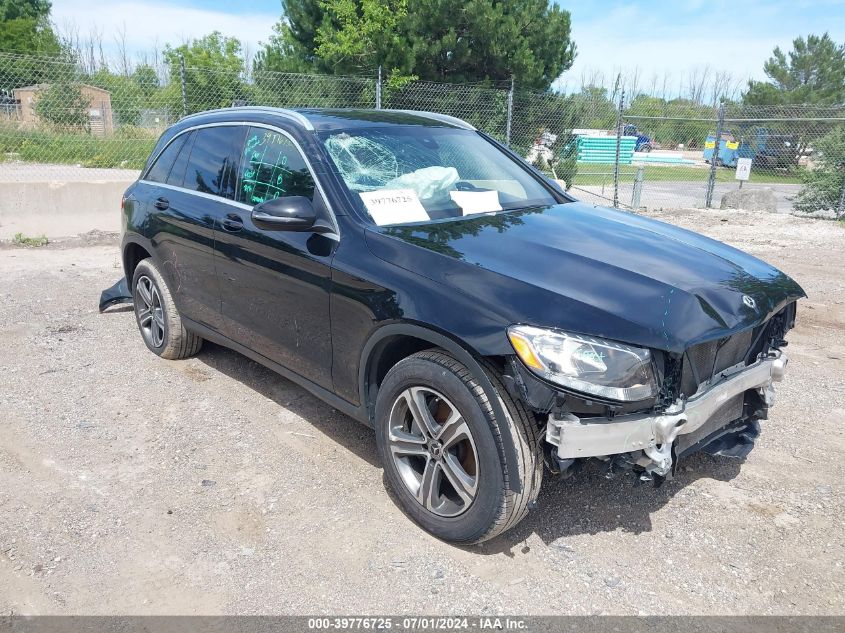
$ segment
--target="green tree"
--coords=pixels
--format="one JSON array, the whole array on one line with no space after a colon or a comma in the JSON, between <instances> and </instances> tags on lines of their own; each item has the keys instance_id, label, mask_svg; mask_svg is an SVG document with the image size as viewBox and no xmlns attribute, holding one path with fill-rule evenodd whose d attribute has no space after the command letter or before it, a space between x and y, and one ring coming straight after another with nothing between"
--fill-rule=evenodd
<instances>
[{"instance_id":1,"label":"green tree","mask_svg":"<svg viewBox=\"0 0 845 633\"><path fill-rule=\"evenodd\" d=\"M811 212L819 210L838 210L845 182L845 127L840 126L823 137L815 143L815 158L816 164L814 169L801 172L804 185L795 200L794 205L796 209L806 212Z\"/></svg>"},{"instance_id":2,"label":"green tree","mask_svg":"<svg viewBox=\"0 0 845 633\"><path fill-rule=\"evenodd\" d=\"M159 79L155 70L151 65L143 64L136 67L131 76L132 80L139 90L142 95L147 98L151 97L159 88Z\"/></svg>"},{"instance_id":3,"label":"green tree","mask_svg":"<svg viewBox=\"0 0 845 633\"><path fill-rule=\"evenodd\" d=\"M45 56L64 56L63 61L69 61L69 55L63 48L51 27L49 19L51 4L48 0L0 0L0 51ZM19 59L12 56L4 56L0 69L0 89L9 89L47 81L52 70L56 70L53 62L34 63L31 59Z\"/></svg>"},{"instance_id":4,"label":"green tree","mask_svg":"<svg viewBox=\"0 0 845 633\"><path fill-rule=\"evenodd\" d=\"M199 39L175 48L167 45L164 51L164 56L169 68L170 80L170 107L177 112L182 112L180 59L184 58L185 74L185 87L188 113L216 108L231 106L233 101L246 98L246 89L243 79L245 67L240 40L232 37L226 37L216 31Z\"/></svg>"},{"instance_id":5,"label":"green tree","mask_svg":"<svg viewBox=\"0 0 845 633\"><path fill-rule=\"evenodd\" d=\"M78 84L67 82L58 82L38 93L35 104L35 113L41 121L59 128L87 129L89 125L89 102L83 95Z\"/></svg>"},{"instance_id":6,"label":"green tree","mask_svg":"<svg viewBox=\"0 0 845 633\"><path fill-rule=\"evenodd\" d=\"M598 86L584 86L579 93L572 95L573 106L578 109L580 123L579 127L599 129L611 129L616 123L616 106L610 98L606 88Z\"/></svg>"},{"instance_id":7,"label":"green tree","mask_svg":"<svg viewBox=\"0 0 845 633\"><path fill-rule=\"evenodd\" d=\"M569 13L548 0L417 0L409 3L403 0L390 0L380 3L375 0L283 0L284 19L275 27L275 34L257 57L257 65L264 70L297 71L305 70L340 73L364 70L371 72L379 65L405 75L416 75L422 80L454 82L515 79L522 88L546 90L557 77L571 66L575 56L575 47L571 39Z\"/></svg>"},{"instance_id":8,"label":"green tree","mask_svg":"<svg viewBox=\"0 0 845 633\"><path fill-rule=\"evenodd\" d=\"M323 20L324 10L319 0L281 0L283 18L273 26L273 34L263 48L257 52L254 61L254 70L296 73L303 73L324 70L315 55L317 32Z\"/></svg>"},{"instance_id":9,"label":"green tree","mask_svg":"<svg viewBox=\"0 0 845 633\"><path fill-rule=\"evenodd\" d=\"M787 55L778 47L774 48L773 55L764 65L764 70L770 81L749 81L748 89L742 98L746 104L758 105L813 104L840 104L845 102L845 45L837 45L826 32L823 36L809 35L805 38L799 37L793 41L793 49Z\"/></svg>"},{"instance_id":10,"label":"green tree","mask_svg":"<svg viewBox=\"0 0 845 633\"><path fill-rule=\"evenodd\" d=\"M143 98L141 90L133 79L122 75L114 74L103 68L94 73L88 81L92 85L108 90L110 94L110 101L116 124L121 125L138 125Z\"/></svg>"},{"instance_id":11,"label":"green tree","mask_svg":"<svg viewBox=\"0 0 845 633\"><path fill-rule=\"evenodd\" d=\"M413 56L412 73L423 79L449 81L508 80L513 76L521 89L547 90L560 74L571 67L575 56L575 46L571 39L569 12L546 0L469 0L464 2L453 0L417 0L408 12L407 33Z\"/></svg>"},{"instance_id":12,"label":"green tree","mask_svg":"<svg viewBox=\"0 0 845 633\"><path fill-rule=\"evenodd\" d=\"M408 0L321 0L320 5L325 14L315 36L315 55L325 67L335 74L370 72L379 65L398 70L396 75L411 64L405 37L400 31L400 27L407 17Z\"/></svg>"},{"instance_id":13,"label":"green tree","mask_svg":"<svg viewBox=\"0 0 845 633\"><path fill-rule=\"evenodd\" d=\"M658 97L638 95L624 111L625 116L666 117L651 119L636 119L629 121L636 125L641 133L645 133L664 148L674 149L682 144L687 148L700 148L709 134L714 133L715 123L706 119L715 119L716 114L713 107L699 104L687 99L675 99L668 101Z\"/></svg>"},{"instance_id":14,"label":"green tree","mask_svg":"<svg viewBox=\"0 0 845 633\"><path fill-rule=\"evenodd\" d=\"M48 0L0 0L0 21L4 22L8 20L21 19L39 19L48 17L50 12L52 3Z\"/></svg>"},{"instance_id":15,"label":"green tree","mask_svg":"<svg viewBox=\"0 0 845 633\"><path fill-rule=\"evenodd\" d=\"M833 125L820 120L831 116L829 106L845 103L845 44L837 45L826 32L823 36L811 35L795 38L791 52L785 53L779 48L775 48L772 57L764 64L764 70L770 81L750 81L741 106L733 115L742 118L780 118L787 119L795 117L795 109L789 106L802 105L801 115L810 119L817 117L820 121L795 124L791 122L775 122L766 126L770 134L790 137L790 150L781 157L784 166L797 167L802 155L833 129Z\"/></svg>"},{"instance_id":16,"label":"green tree","mask_svg":"<svg viewBox=\"0 0 845 633\"><path fill-rule=\"evenodd\" d=\"M51 9L51 2L47 0L0 0L0 50L30 53L50 53L54 54L60 52L61 48L58 40L50 27L49 16Z\"/></svg>"}]
</instances>

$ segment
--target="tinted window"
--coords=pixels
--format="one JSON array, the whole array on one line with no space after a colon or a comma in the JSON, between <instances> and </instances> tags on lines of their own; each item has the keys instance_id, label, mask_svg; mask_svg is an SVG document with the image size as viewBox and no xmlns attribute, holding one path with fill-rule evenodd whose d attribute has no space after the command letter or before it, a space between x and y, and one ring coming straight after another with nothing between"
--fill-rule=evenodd
<instances>
[{"instance_id":1,"label":"tinted window","mask_svg":"<svg viewBox=\"0 0 845 633\"><path fill-rule=\"evenodd\" d=\"M197 130L184 178L183 187L232 199L235 197L237 173L240 152L243 142L245 126L231 127L210 127Z\"/></svg>"},{"instance_id":2,"label":"tinted window","mask_svg":"<svg viewBox=\"0 0 845 633\"><path fill-rule=\"evenodd\" d=\"M192 149L195 136L194 131L184 134L185 140L179 153L174 162L166 181L167 184L182 187L187 165Z\"/></svg>"},{"instance_id":3,"label":"tinted window","mask_svg":"<svg viewBox=\"0 0 845 633\"><path fill-rule=\"evenodd\" d=\"M270 199L288 196L303 196L313 201L314 195L314 182L303 157L292 141L286 136L274 131L263 128L250 127L245 141L237 201L250 205L254 205Z\"/></svg>"},{"instance_id":4,"label":"tinted window","mask_svg":"<svg viewBox=\"0 0 845 633\"><path fill-rule=\"evenodd\" d=\"M165 182L176 157L182 147L187 136L183 134L171 142L163 151L159 156L148 172L145 179L154 182Z\"/></svg>"}]
</instances>

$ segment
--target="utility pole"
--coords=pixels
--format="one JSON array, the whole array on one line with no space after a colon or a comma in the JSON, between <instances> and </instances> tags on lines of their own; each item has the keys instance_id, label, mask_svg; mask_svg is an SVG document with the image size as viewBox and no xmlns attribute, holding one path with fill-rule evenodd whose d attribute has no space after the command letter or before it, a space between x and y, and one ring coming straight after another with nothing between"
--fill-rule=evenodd
<instances>
[{"instance_id":1,"label":"utility pole","mask_svg":"<svg viewBox=\"0 0 845 633\"><path fill-rule=\"evenodd\" d=\"M837 217L841 218L845 217L845 178L843 178L842 190L839 202L837 213ZM845 172L845 165L843 165L843 172Z\"/></svg>"}]
</instances>

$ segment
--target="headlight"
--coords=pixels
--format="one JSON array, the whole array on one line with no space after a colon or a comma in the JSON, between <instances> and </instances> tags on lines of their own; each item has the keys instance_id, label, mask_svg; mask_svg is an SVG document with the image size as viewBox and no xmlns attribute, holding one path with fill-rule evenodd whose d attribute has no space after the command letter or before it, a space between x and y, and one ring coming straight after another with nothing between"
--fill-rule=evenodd
<instances>
[{"instance_id":1,"label":"headlight","mask_svg":"<svg viewBox=\"0 0 845 633\"><path fill-rule=\"evenodd\" d=\"M532 371L545 379L571 389L609 399L623 401L638 401L653 397L657 391L650 350L586 336L519 325L508 328L508 336L518 356Z\"/></svg>"}]
</instances>

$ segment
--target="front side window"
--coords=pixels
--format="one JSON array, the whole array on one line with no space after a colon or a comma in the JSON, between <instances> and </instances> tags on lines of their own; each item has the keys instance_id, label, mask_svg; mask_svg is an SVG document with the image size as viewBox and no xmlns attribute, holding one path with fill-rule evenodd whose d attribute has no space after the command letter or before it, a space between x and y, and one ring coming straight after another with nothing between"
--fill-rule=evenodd
<instances>
[{"instance_id":1,"label":"front side window","mask_svg":"<svg viewBox=\"0 0 845 633\"><path fill-rule=\"evenodd\" d=\"M264 128L250 127L245 139L236 201L251 205L255 205L270 199L289 196L302 196L314 201L314 181L302 155L293 142L286 136L278 132Z\"/></svg>"},{"instance_id":2,"label":"front side window","mask_svg":"<svg viewBox=\"0 0 845 633\"><path fill-rule=\"evenodd\" d=\"M557 202L550 192L520 165L476 132L460 129L418 126L392 126L380 128L356 129L326 133L322 138L325 149L353 197L358 199L376 224L385 225L430 221L486 213L493 213L553 204Z\"/></svg>"},{"instance_id":3,"label":"front side window","mask_svg":"<svg viewBox=\"0 0 845 633\"><path fill-rule=\"evenodd\" d=\"M235 199L239 159L245 131L244 126L216 126L198 129L186 168L183 186L188 189L219 196L230 199Z\"/></svg>"}]
</instances>

